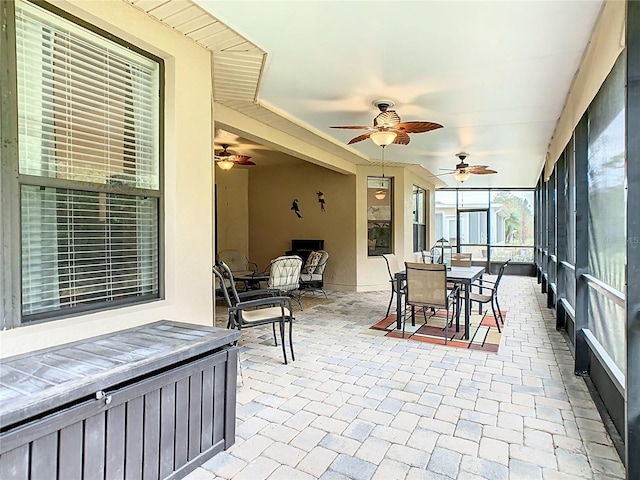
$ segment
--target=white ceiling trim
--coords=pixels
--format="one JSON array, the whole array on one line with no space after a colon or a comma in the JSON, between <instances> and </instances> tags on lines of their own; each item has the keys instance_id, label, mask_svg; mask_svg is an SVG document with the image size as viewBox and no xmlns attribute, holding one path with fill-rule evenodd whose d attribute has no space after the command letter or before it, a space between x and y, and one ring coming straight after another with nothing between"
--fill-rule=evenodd
<instances>
[{"instance_id":1,"label":"white ceiling trim","mask_svg":"<svg viewBox=\"0 0 640 480\"><path fill-rule=\"evenodd\" d=\"M354 149L337 142L319 131L315 131L282 112L278 112L272 107L258 103L257 96L266 61L266 52L221 22L204 9L191 0L125 0L158 21L190 38L198 44L212 52L213 87L215 103L228 107L252 119L274 128L325 151L330 155L344 159L353 164L366 164L369 158Z\"/></svg>"},{"instance_id":2,"label":"white ceiling trim","mask_svg":"<svg viewBox=\"0 0 640 480\"><path fill-rule=\"evenodd\" d=\"M132 5L172 29L181 33L203 47L211 51L213 56L214 86L214 95L217 102L232 101L239 101L255 102L260 81L266 58L266 52L218 20L201 7L190 0L126 0Z\"/></svg>"}]
</instances>

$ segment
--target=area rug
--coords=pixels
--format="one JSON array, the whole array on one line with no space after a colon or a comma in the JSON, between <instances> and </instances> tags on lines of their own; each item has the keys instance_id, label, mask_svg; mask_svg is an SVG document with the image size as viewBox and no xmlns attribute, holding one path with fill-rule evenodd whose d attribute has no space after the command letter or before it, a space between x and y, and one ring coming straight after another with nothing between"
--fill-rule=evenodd
<instances>
[{"instance_id":1,"label":"area rug","mask_svg":"<svg viewBox=\"0 0 640 480\"><path fill-rule=\"evenodd\" d=\"M470 331L469 340L464 340L465 327L463 317L460 318L460 331L456 333L455 320L448 330L448 340L445 346L478 350L489 352L498 352L502 335L498 330L493 315L490 310L481 314L473 313L470 318ZM445 345L444 328L446 317L446 310L436 310L434 315L430 310L426 309L426 324L422 309L416 309L415 316L416 325L412 327L410 318L406 320L404 338L410 340L436 344ZM392 314L373 325L369 328L375 330L389 337L403 338L402 330L396 329L396 315ZM507 311L501 311L506 324Z\"/></svg>"}]
</instances>

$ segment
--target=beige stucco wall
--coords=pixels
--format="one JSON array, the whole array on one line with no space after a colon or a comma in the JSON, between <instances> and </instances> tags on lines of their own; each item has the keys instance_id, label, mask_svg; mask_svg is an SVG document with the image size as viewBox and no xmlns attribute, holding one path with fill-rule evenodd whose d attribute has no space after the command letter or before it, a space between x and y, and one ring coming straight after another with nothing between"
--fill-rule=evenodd
<instances>
[{"instance_id":1,"label":"beige stucco wall","mask_svg":"<svg viewBox=\"0 0 640 480\"><path fill-rule=\"evenodd\" d=\"M330 256L325 273L325 286L330 289L354 290L356 285L355 238L356 207L355 202L355 176L338 173L306 162L297 162L290 165L279 165L257 169L249 173L249 192L250 258L258 263L260 268L265 268L269 261L290 249L291 239L324 239L325 249ZM326 211L322 213L316 193L319 189L325 194ZM300 220L290 208L297 197L302 217Z\"/></svg>"},{"instance_id":2,"label":"beige stucco wall","mask_svg":"<svg viewBox=\"0 0 640 480\"><path fill-rule=\"evenodd\" d=\"M385 176L393 178L394 191L393 195L393 252L401 266L406 261L417 261L418 257L413 253L413 201L412 196L413 184L429 191L429 237L433 236L434 223L433 206L434 186L429 181L405 168L396 168L385 166ZM357 217L356 221L357 265L357 291L368 291L389 289L389 277L385 261L382 257L368 256L367 241L367 177L372 176L381 176L381 170L380 166L359 166L357 170L356 193L356 203Z\"/></svg>"},{"instance_id":3,"label":"beige stucco wall","mask_svg":"<svg viewBox=\"0 0 640 480\"><path fill-rule=\"evenodd\" d=\"M220 168L215 168L215 176L217 204L216 213L217 243L217 252L229 249L237 250L249 256L249 199L248 180L250 169L236 167L224 172Z\"/></svg>"},{"instance_id":4,"label":"beige stucco wall","mask_svg":"<svg viewBox=\"0 0 640 480\"><path fill-rule=\"evenodd\" d=\"M211 69L209 52L198 46L192 41L155 21L126 3L117 1L92 1L74 0L52 3L132 43L165 59L166 76L164 184L164 243L165 299L157 302L64 319L0 332L0 353L3 357L164 319L212 325L212 292L211 269L213 256L212 145Z\"/></svg>"}]
</instances>

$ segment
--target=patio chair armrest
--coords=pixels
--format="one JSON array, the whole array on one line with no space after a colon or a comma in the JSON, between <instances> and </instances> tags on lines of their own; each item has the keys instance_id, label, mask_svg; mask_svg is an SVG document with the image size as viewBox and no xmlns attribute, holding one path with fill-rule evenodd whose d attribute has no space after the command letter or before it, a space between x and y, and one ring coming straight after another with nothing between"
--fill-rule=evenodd
<instances>
[{"instance_id":1,"label":"patio chair armrest","mask_svg":"<svg viewBox=\"0 0 640 480\"><path fill-rule=\"evenodd\" d=\"M241 301L262 298L272 298L277 296L273 290L265 289L258 289L256 290L250 290L243 292L238 292L238 296Z\"/></svg>"},{"instance_id":2,"label":"patio chair armrest","mask_svg":"<svg viewBox=\"0 0 640 480\"><path fill-rule=\"evenodd\" d=\"M493 293L495 290L495 286L492 281L493 286L491 286L484 284L477 284L475 283L470 286L470 292L472 291L473 287L475 287L484 291L486 291L484 290L490 291Z\"/></svg>"},{"instance_id":3,"label":"patio chair armrest","mask_svg":"<svg viewBox=\"0 0 640 480\"><path fill-rule=\"evenodd\" d=\"M287 297L279 297L265 297L253 300L245 301L239 303L234 307L231 308L230 311L239 311L257 307L266 306L286 306L287 303L290 303L290 299Z\"/></svg>"},{"instance_id":4,"label":"patio chair armrest","mask_svg":"<svg viewBox=\"0 0 640 480\"><path fill-rule=\"evenodd\" d=\"M450 290L448 291L447 296L452 298L456 298L454 297L459 294L460 288L458 284L454 284L454 287Z\"/></svg>"},{"instance_id":5,"label":"patio chair armrest","mask_svg":"<svg viewBox=\"0 0 640 480\"><path fill-rule=\"evenodd\" d=\"M257 271L259 270L258 265L258 264L254 262L249 261L248 260L247 265L251 267L250 270L252 270L254 274L259 273L261 273Z\"/></svg>"}]
</instances>

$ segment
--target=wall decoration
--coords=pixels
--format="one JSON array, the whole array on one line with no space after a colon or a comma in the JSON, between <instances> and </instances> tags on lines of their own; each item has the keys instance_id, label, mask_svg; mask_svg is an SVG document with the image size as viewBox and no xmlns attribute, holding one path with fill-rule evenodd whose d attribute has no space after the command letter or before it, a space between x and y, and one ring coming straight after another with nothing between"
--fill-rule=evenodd
<instances>
[{"instance_id":1,"label":"wall decoration","mask_svg":"<svg viewBox=\"0 0 640 480\"><path fill-rule=\"evenodd\" d=\"M325 201L323 192L322 192L318 190L316 193L318 197L318 202L320 203L320 207L322 212L325 212Z\"/></svg>"},{"instance_id":2,"label":"wall decoration","mask_svg":"<svg viewBox=\"0 0 640 480\"><path fill-rule=\"evenodd\" d=\"M298 199L294 199L291 207L290 210L294 211L298 218L303 218L303 217L300 212L300 210L298 204Z\"/></svg>"}]
</instances>

